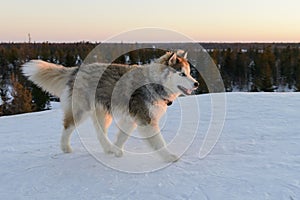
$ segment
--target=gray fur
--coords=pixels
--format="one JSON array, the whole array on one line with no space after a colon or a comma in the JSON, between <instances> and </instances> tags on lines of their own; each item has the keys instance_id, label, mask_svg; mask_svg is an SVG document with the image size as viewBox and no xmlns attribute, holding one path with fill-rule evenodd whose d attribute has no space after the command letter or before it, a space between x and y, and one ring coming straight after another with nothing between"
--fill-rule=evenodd
<instances>
[{"instance_id":1,"label":"gray fur","mask_svg":"<svg viewBox=\"0 0 300 200\"><path fill-rule=\"evenodd\" d=\"M110 114L112 113L112 95L118 81L128 72L129 76L126 80L126 84L121 86L119 89L122 93L118 96L123 97L127 96L127 98L120 98L116 106L118 107L129 107L129 114L136 119L138 123L145 124L151 124L151 119L148 111L149 105L153 104L158 101L165 101L172 98L173 93L162 85L162 80L158 80L152 79L151 75L147 76L156 69L152 69L148 66L126 65L114 64L107 66L97 63L88 65L82 66L77 73L73 75L68 84L70 89L70 95L75 92L71 90L79 90L76 92L83 92L82 98L95 97L95 103L93 99L86 99L85 101L89 105L84 109L90 110L93 106L97 107L98 104L102 105L106 111ZM156 67L160 71L164 69L168 69L170 67L160 64L154 65L150 67ZM79 80L84 78L84 87L80 87L83 83ZM142 85L141 87L135 88L136 85ZM76 79L81 82L75 82ZM129 102L125 100L123 99L129 99ZM92 101L95 105L91 105Z\"/></svg>"},{"instance_id":2,"label":"gray fur","mask_svg":"<svg viewBox=\"0 0 300 200\"><path fill-rule=\"evenodd\" d=\"M184 57L180 57L173 53L167 52L166 54L152 63L145 65L128 65L95 63L82 65L79 69L76 67L69 69L42 61L34 61L24 64L23 71L32 81L43 88L48 91L54 91L61 99L62 107L64 111L64 130L61 139L61 147L64 152L68 153L72 151L70 144L70 137L75 128L75 124L79 125L87 116L92 117L99 141L106 153L112 153L118 156L122 156L124 143L128 138L131 132L137 127L142 136L146 137L149 144L167 161L176 161L178 157L172 154L167 150L166 145L161 135L159 127L159 120L166 111L168 103L173 101L181 94L189 94L192 90L198 88L195 85L196 81L190 76L190 70L188 62ZM115 145L111 144L107 137L107 130L111 123L112 118L120 117L120 130ZM51 81L49 77L54 77L59 82Z\"/></svg>"}]
</instances>

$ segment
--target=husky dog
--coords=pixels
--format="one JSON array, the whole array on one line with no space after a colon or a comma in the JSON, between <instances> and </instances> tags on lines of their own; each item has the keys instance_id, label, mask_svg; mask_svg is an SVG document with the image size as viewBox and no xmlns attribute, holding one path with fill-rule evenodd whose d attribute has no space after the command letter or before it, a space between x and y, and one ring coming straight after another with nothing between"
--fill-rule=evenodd
<instances>
[{"instance_id":1,"label":"husky dog","mask_svg":"<svg viewBox=\"0 0 300 200\"><path fill-rule=\"evenodd\" d=\"M187 55L182 53L167 52L161 57L149 64L141 65L129 65L96 63L83 65L80 67L75 67L67 68L63 66L49 63L39 60L32 60L24 64L22 67L23 74L40 87L52 94L60 97L64 114L64 127L61 138L61 148L63 152L68 153L72 152L70 144L70 137L75 128L75 125L79 125L83 120L90 116L97 131L97 137L102 146L105 153L111 153L118 157L123 156L123 145L136 127L142 136L146 138L151 147L159 153L166 162L173 162L178 160L177 156L173 154L167 149L166 144L160 132L159 121L169 105L180 95L188 95L200 85L190 74L190 66L187 59ZM120 118L118 125L119 130L116 141L113 145L107 137L107 131L114 117Z\"/></svg>"}]
</instances>

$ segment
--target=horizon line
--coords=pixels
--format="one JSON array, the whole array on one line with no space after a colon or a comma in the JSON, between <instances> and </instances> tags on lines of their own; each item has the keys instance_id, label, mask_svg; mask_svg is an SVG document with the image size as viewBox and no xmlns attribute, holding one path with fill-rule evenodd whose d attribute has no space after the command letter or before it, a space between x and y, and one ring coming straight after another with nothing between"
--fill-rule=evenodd
<instances>
[{"instance_id":1,"label":"horizon line","mask_svg":"<svg viewBox=\"0 0 300 200\"><path fill-rule=\"evenodd\" d=\"M272 44L270 43L276 44L291 43L295 44L299 43L300 45L300 41L249 41L251 40L247 41L108 41L110 42L104 41L100 41L84 40L64 41L50 41L44 40L46 41L30 41L32 42L26 41L0 41L0 44L33 44L50 43L55 44L53 43L59 44L68 43L66 44L79 43L92 43L96 44L105 43L109 44L110 43L131 44L135 44L135 43L139 44L143 43L147 44L148 43L195 43L218 43L222 44L231 43L238 43L243 44L252 43L256 43L260 44L267 43Z\"/></svg>"}]
</instances>

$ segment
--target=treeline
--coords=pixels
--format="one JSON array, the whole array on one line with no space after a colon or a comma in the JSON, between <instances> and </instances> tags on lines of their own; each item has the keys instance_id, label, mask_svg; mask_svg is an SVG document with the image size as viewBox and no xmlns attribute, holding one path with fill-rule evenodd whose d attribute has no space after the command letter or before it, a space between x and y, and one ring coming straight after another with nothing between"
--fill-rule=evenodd
<instances>
[{"instance_id":1,"label":"treeline","mask_svg":"<svg viewBox=\"0 0 300 200\"><path fill-rule=\"evenodd\" d=\"M45 110L50 108L50 96L25 78L20 71L20 66L24 63L32 59L41 59L50 62L69 66L80 65L82 61L87 55L96 45L91 43L86 42L74 43L70 44L64 43L46 43L6 43L0 44L0 116Z\"/></svg>"},{"instance_id":2,"label":"treeline","mask_svg":"<svg viewBox=\"0 0 300 200\"><path fill-rule=\"evenodd\" d=\"M225 85L226 91L251 91L255 92L260 91L271 92L300 91L300 45L292 47L288 45L288 46L279 48L271 45L267 45L261 49L254 48L246 49L213 49L208 52L217 65L221 73Z\"/></svg>"},{"instance_id":3,"label":"treeline","mask_svg":"<svg viewBox=\"0 0 300 200\"><path fill-rule=\"evenodd\" d=\"M245 44L207 43L203 45L219 69L223 79L226 91L299 91L300 87L300 44ZM41 59L50 62L67 66L79 66L87 56L98 44L89 42L69 43L46 43L0 43L0 116L21 113L44 110L50 108L49 100L50 100L49 94L44 92L29 81L20 73L20 65L32 59ZM148 63L152 60L162 55L164 51L159 49L159 45L155 45L151 48L140 48L144 45L136 44L102 44L102 51L100 55L96 56L93 61L126 63L127 64L139 64ZM208 90L201 76L192 68L192 74L201 82L201 86L196 93L207 93ZM177 44L169 44L170 50L175 49ZM126 50L133 50L123 55ZM191 62L192 65L198 64Z\"/></svg>"}]
</instances>

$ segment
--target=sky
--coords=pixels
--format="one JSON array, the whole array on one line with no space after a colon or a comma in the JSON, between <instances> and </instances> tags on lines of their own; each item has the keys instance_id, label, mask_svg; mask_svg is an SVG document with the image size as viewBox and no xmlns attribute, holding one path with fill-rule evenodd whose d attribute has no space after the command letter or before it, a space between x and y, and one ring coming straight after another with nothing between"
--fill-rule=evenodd
<instances>
[{"instance_id":1,"label":"sky","mask_svg":"<svg viewBox=\"0 0 300 200\"><path fill-rule=\"evenodd\" d=\"M170 30L185 36L195 41L212 42L247 42L251 41L264 42L300 42L300 0L200 0L153 0L149 1L137 0L111 0L107 1L99 0L47 0L43 1L37 0L7 0L1 2L0 23L0 42L23 42L28 41L29 32L32 41L41 42L45 41L54 42L93 41L104 41L126 32L138 29L155 27L164 30ZM136 40L151 40L151 33L145 33ZM168 31L162 40L168 39Z\"/></svg>"}]
</instances>

